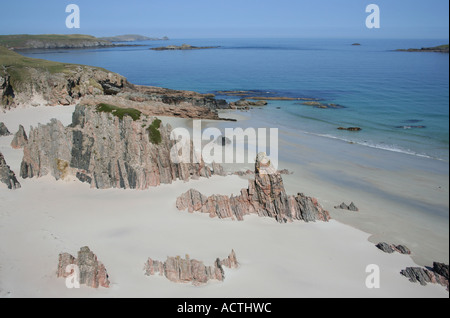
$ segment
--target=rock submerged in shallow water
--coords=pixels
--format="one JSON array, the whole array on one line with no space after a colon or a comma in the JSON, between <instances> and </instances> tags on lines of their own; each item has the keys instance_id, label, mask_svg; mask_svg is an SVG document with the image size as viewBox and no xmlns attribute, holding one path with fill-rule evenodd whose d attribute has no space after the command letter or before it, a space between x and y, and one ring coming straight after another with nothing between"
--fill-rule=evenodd
<instances>
[{"instance_id":1,"label":"rock submerged in shallow water","mask_svg":"<svg viewBox=\"0 0 450 318\"><path fill-rule=\"evenodd\" d=\"M345 106L337 104L331 103L323 103L316 101L309 101L301 103L301 105L311 106L316 108L325 109L340 109L345 108Z\"/></svg>"},{"instance_id":2,"label":"rock submerged in shallow water","mask_svg":"<svg viewBox=\"0 0 450 318\"><path fill-rule=\"evenodd\" d=\"M355 211L355 212L359 211L359 210L352 201L349 206L348 204L347 206L344 202L339 205L340 206L336 206L333 208L338 209L342 209L351 211Z\"/></svg>"},{"instance_id":3,"label":"rock submerged in shallow water","mask_svg":"<svg viewBox=\"0 0 450 318\"><path fill-rule=\"evenodd\" d=\"M165 262L154 260L150 258L147 261L144 266L145 275L149 276L159 274L160 276L164 276L169 280L176 283L191 283L195 286L203 285L212 280L222 281L226 278L222 266L225 266L231 268L236 268L239 266L233 249L227 259L221 261L218 257L212 266L206 266L200 261L191 258L187 254L184 259L178 256L176 257L168 257Z\"/></svg>"},{"instance_id":4,"label":"rock submerged in shallow water","mask_svg":"<svg viewBox=\"0 0 450 318\"><path fill-rule=\"evenodd\" d=\"M210 217L227 218L242 221L245 215L253 214L257 214L258 216L274 218L281 223L291 222L295 220L301 220L306 222L327 221L331 218L328 211L324 210L315 198L308 197L300 193L295 196L287 196L280 173L271 165L270 160L265 153L258 154L255 166L255 180L249 180L249 188L241 190L241 194L238 196L213 195L209 197L205 196L196 190L192 189L177 198L176 205L179 210L187 210L191 213L195 211L204 213L208 213Z\"/></svg>"},{"instance_id":5,"label":"rock submerged in shallow water","mask_svg":"<svg viewBox=\"0 0 450 318\"><path fill-rule=\"evenodd\" d=\"M2 153L0 151L0 182L4 183L8 188L8 189L12 190L21 188L21 186L16 177L15 174L10 168L7 164Z\"/></svg>"},{"instance_id":6,"label":"rock submerged in shallow water","mask_svg":"<svg viewBox=\"0 0 450 318\"><path fill-rule=\"evenodd\" d=\"M401 126L396 126L396 128L403 129L423 129L427 127L423 125L403 125Z\"/></svg>"},{"instance_id":7,"label":"rock submerged in shallow water","mask_svg":"<svg viewBox=\"0 0 450 318\"><path fill-rule=\"evenodd\" d=\"M24 128L21 124L18 131L15 135L13 141L12 139L11 147L15 149L20 149L24 147L27 143L28 142L28 138Z\"/></svg>"},{"instance_id":8,"label":"rock submerged in shallow water","mask_svg":"<svg viewBox=\"0 0 450 318\"><path fill-rule=\"evenodd\" d=\"M77 255L77 258L67 253L61 253L59 256L58 268L57 273L57 277L61 277L66 278L73 273L66 271L68 265L74 265L78 266L79 272L79 283L84 284L89 287L96 288L100 286L108 288L110 284L109 278L105 266L98 260L96 255L86 246L81 248Z\"/></svg>"},{"instance_id":9,"label":"rock submerged in shallow water","mask_svg":"<svg viewBox=\"0 0 450 318\"><path fill-rule=\"evenodd\" d=\"M355 131L361 131L362 129L363 128L357 127L347 127L349 128L343 127L339 127L336 129L340 130Z\"/></svg>"},{"instance_id":10,"label":"rock submerged in shallow water","mask_svg":"<svg viewBox=\"0 0 450 318\"><path fill-rule=\"evenodd\" d=\"M215 141L215 143L219 145L224 146L228 145L232 143L230 139L226 137L222 136L219 136Z\"/></svg>"},{"instance_id":11,"label":"rock submerged in shallow water","mask_svg":"<svg viewBox=\"0 0 450 318\"><path fill-rule=\"evenodd\" d=\"M3 122L0 122L0 136L7 136L11 135L11 134L8 129Z\"/></svg>"},{"instance_id":12,"label":"rock submerged in shallow water","mask_svg":"<svg viewBox=\"0 0 450 318\"><path fill-rule=\"evenodd\" d=\"M268 102L264 100L252 101L244 99L242 99L240 100L235 102L231 102L230 105L230 106L241 107L245 107L254 106L252 107L264 106L268 104Z\"/></svg>"}]
</instances>

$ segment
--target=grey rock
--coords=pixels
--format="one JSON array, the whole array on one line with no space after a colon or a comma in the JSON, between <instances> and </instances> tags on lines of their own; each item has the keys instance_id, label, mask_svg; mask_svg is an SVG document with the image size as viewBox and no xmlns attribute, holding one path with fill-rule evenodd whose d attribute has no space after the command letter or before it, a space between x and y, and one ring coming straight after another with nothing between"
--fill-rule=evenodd
<instances>
[{"instance_id":1,"label":"grey rock","mask_svg":"<svg viewBox=\"0 0 450 318\"><path fill-rule=\"evenodd\" d=\"M391 254L395 252L394 248L391 245L384 242L381 242L377 244L376 247L383 251L383 252Z\"/></svg>"},{"instance_id":2,"label":"grey rock","mask_svg":"<svg viewBox=\"0 0 450 318\"><path fill-rule=\"evenodd\" d=\"M8 188L8 189L12 190L21 188L21 186L16 177L15 174L10 168L7 164L2 153L0 151L0 182L5 183Z\"/></svg>"},{"instance_id":3,"label":"grey rock","mask_svg":"<svg viewBox=\"0 0 450 318\"><path fill-rule=\"evenodd\" d=\"M428 283L431 283L433 274L429 271L425 269L418 267L407 267L406 269L401 271L401 275L405 276L405 277L409 278L410 281L415 283L418 282L422 285L424 286Z\"/></svg>"},{"instance_id":4,"label":"grey rock","mask_svg":"<svg viewBox=\"0 0 450 318\"><path fill-rule=\"evenodd\" d=\"M3 122L0 122L0 136L7 136L11 135L11 134L8 129Z\"/></svg>"},{"instance_id":5,"label":"grey rock","mask_svg":"<svg viewBox=\"0 0 450 318\"><path fill-rule=\"evenodd\" d=\"M75 175L80 181L87 182L94 188L104 189L109 188L144 189L162 184L169 184L178 179L185 181L201 177L209 177L213 174L224 174L222 167L214 163L212 169L206 166L204 162L194 163L175 163L170 160L171 151L177 142L169 138L172 128L168 125L159 127L161 135L161 143L153 144L149 139L147 128L148 123L153 121L143 118L135 121L129 116L120 119L109 113L97 112L95 108L77 105L73 115L72 124L68 127L64 127L58 120L52 120L48 125L40 125L36 128L31 129L28 143L24 148L24 156L21 167L21 174L23 178L39 177L50 174L58 180L68 175ZM191 143L191 157L193 148Z\"/></svg>"},{"instance_id":6,"label":"grey rock","mask_svg":"<svg viewBox=\"0 0 450 318\"><path fill-rule=\"evenodd\" d=\"M389 244L385 242L380 242L375 246L384 252L391 254L395 252L397 252L403 254L407 254L407 255L411 254L411 253L410 249L403 245L399 245Z\"/></svg>"},{"instance_id":7,"label":"grey rock","mask_svg":"<svg viewBox=\"0 0 450 318\"><path fill-rule=\"evenodd\" d=\"M349 206L348 204L347 206L344 202L339 205L340 206L336 206L333 208L338 209L340 209L352 211L356 211L355 212L359 211L359 210L352 201Z\"/></svg>"},{"instance_id":8,"label":"grey rock","mask_svg":"<svg viewBox=\"0 0 450 318\"><path fill-rule=\"evenodd\" d=\"M444 277L448 280L449 280L449 265L442 263L437 262L433 262L433 271L438 274Z\"/></svg>"}]
</instances>

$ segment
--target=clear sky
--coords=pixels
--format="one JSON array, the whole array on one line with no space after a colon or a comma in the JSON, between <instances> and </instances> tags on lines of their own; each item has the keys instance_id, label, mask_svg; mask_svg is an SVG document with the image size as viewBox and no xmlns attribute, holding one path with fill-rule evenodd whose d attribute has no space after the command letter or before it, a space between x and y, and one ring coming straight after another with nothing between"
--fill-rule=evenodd
<instances>
[{"instance_id":1,"label":"clear sky","mask_svg":"<svg viewBox=\"0 0 450 318\"><path fill-rule=\"evenodd\" d=\"M168 36L172 38L255 37L310 37L333 38L418 38L449 39L449 0L263 0L84 0L14 0L8 1L2 0L0 7L0 34L80 33L101 36L135 33L150 36ZM66 29L65 20L68 15L65 11L66 6L71 3L79 5L81 12L81 29ZM365 25L366 18L369 14L365 12L366 5L373 3L380 7L381 29L367 29Z\"/></svg>"}]
</instances>

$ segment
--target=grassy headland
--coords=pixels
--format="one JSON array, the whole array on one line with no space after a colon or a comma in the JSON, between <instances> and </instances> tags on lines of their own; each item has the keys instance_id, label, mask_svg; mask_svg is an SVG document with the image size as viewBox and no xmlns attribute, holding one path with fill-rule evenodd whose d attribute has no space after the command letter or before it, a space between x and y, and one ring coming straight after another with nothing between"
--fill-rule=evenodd
<instances>
[{"instance_id":1,"label":"grassy headland","mask_svg":"<svg viewBox=\"0 0 450 318\"><path fill-rule=\"evenodd\" d=\"M20 35L0 35L0 46L15 49L27 49L66 48L74 48L97 47L112 46L113 44L109 41L88 35L74 34L67 35L55 34L48 34L36 35L22 34Z\"/></svg>"},{"instance_id":2,"label":"grassy headland","mask_svg":"<svg viewBox=\"0 0 450 318\"><path fill-rule=\"evenodd\" d=\"M449 44L443 44L445 45L441 45L433 47L424 47L419 49L415 48L405 49L398 49L395 51L410 52L432 52L445 53L449 53Z\"/></svg>"}]
</instances>

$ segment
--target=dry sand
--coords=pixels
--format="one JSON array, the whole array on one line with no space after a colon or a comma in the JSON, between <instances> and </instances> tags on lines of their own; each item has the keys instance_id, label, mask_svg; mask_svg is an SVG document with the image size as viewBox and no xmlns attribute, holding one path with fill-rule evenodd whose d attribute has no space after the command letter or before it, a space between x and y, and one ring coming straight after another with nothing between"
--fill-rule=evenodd
<instances>
[{"instance_id":1,"label":"dry sand","mask_svg":"<svg viewBox=\"0 0 450 318\"><path fill-rule=\"evenodd\" d=\"M40 179L19 179L22 185L20 190L10 191L0 185L0 297L447 297L448 293L442 286L413 284L399 274L400 270L415 265L411 257L398 254L386 254L377 249L368 239L370 234L335 220L330 222L278 224L272 219L249 216L242 222L227 220L211 219L206 215L178 211L175 206L176 197L192 187L207 195L239 193L240 189L247 187L247 180L236 176L220 177L164 185L144 191L111 189L107 190L95 190L77 181L57 181L48 176ZM226 278L223 283L213 282L201 287L195 287L189 284L175 284L160 276L144 277L143 266L148 257L165 261L167 256L187 255L211 265L217 257L223 258L235 250L241 267L235 270L225 269ZM353 199L362 210L359 214L342 217L380 221L374 215L384 208L378 203L379 196L362 191L356 202L355 193L319 178L316 171L325 168L320 166L309 172L309 163L304 166L291 164L287 167L295 172L294 176L284 176L288 193L301 192L315 196L328 208L339 201ZM56 278L58 254L65 251L75 255L80 247L88 245L105 265L110 276L111 287L95 289L84 287L78 290L66 288L64 279ZM1 119L13 134L22 123L28 132L28 126L46 122L55 116L65 124L71 123L72 107L19 109L0 115ZM22 151L9 148L11 137L0 137L0 150L13 170L19 174ZM377 264L381 269L380 289L368 289L365 284L368 275L365 271L368 264ZM342 212L331 211L334 218ZM373 224L372 228L377 228L380 224Z\"/></svg>"}]
</instances>

